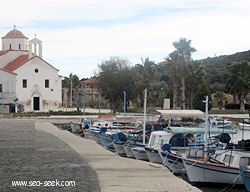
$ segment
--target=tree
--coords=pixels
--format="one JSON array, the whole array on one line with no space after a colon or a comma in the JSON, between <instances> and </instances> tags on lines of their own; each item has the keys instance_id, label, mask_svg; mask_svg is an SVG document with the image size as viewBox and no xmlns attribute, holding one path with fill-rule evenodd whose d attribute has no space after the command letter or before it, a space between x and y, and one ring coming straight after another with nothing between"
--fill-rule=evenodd
<instances>
[{"instance_id":1,"label":"tree","mask_svg":"<svg viewBox=\"0 0 250 192\"><path fill-rule=\"evenodd\" d=\"M99 66L98 65L100 71L99 74L99 89L101 89L106 99L110 102L112 110L114 111L119 110L122 108L123 104L123 91L126 91L127 99L134 98L135 93L134 92L133 86L135 81L134 73L132 73L129 66L129 62L128 60L117 57L112 57L108 60L103 61Z\"/></svg>"},{"instance_id":2,"label":"tree","mask_svg":"<svg viewBox=\"0 0 250 192\"><path fill-rule=\"evenodd\" d=\"M225 93L221 91L217 91L214 95L214 97L216 101L215 101L221 111L222 107L223 108L224 103L226 99L226 97Z\"/></svg>"},{"instance_id":3,"label":"tree","mask_svg":"<svg viewBox=\"0 0 250 192\"><path fill-rule=\"evenodd\" d=\"M72 82L72 87L75 88L79 88L81 84L81 83L78 76L74 74L70 73L69 77L64 77L64 79L62 81L62 86L63 88L67 88L71 87L71 80Z\"/></svg>"},{"instance_id":4,"label":"tree","mask_svg":"<svg viewBox=\"0 0 250 192\"><path fill-rule=\"evenodd\" d=\"M250 65L246 62L240 62L242 63L237 63L230 66L229 68L230 74L227 83L227 87L229 92L238 97L240 104L240 110L243 111L245 110L244 102L249 91L250 87Z\"/></svg>"},{"instance_id":5,"label":"tree","mask_svg":"<svg viewBox=\"0 0 250 192\"><path fill-rule=\"evenodd\" d=\"M194 96L197 92L200 86L206 82L206 75L203 66L198 64L199 63L191 63L193 64L189 64L189 70L188 68L190 75L187 77L186 82L186 89L188 90L186 94L187 94L186 96L187 100L186 98L187 103L186 103L189 108L192 108L193 104L193 100Z\"/></svg>"},{"instance_id":6,"label":"tree","mask_svg":"<svg viewBox=\"0 0 250 192\"><path fill-rule=\"evenodd\" d=\"M69 107L71 108L73 104L74 103L78 101L75 101L76 95L76 91L77 93L78 88L80 88L81 83L77 75L72 75L74 74L70 73L69 77L64 77L64 79L62 81L62 88L64 89L65 93L66 94L63 94L63 101L70 104ZM66 105L65 102L64 105Z\"/></svg>"},{"instance_id":7,"label":"tree","mask_svg":"<svg viewBox=\"0 0 250 192\"><path fill-rule=\"evenodd\" d=\"M203 84L201 84L198 91L194 97L193 104L193 108L196 109L200 110L204 112L205 112L205 105L203 101L204 101L206 95L207 97L208 95L209 101L211 101L211 93L208 87L204 82ZM209 111L212 107L211 102L209 102L208 109Z\"/></svg>"},{"instance_id":8,"label":"tree","mask_svg":"<svg viewBox=\"0 0 250 192\"><path fill-rule=\"evenodd\" d=\"M189 71L188 69L188 65L191 61L191 54L196 51L195 48L191 47L191 40L188 40L184 38L181 38L180 40L173 43L173 45L176 49L176 50L169 54L169 57L165 59L170 63L171 67L171 69L170 73L173 85L173 108L177 108L177 104L178 86L180 81L181 87L181 105L184 110L186 106L186 102L185 93L186 89L185 80L187 79Z\"/></svg>"}]
</instances>

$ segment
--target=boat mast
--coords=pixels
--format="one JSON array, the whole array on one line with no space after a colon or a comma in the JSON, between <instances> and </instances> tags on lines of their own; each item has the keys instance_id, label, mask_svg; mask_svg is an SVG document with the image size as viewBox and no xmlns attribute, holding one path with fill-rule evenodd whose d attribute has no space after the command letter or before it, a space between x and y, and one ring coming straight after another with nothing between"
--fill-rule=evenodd
<instances>
[{"instance_id":1,"label":"boat mast","mask_svg":"<svg viewBox=\"0 0 250 192\"><path fill-rule=\"evenodd\" d=\"M205 102L205 127L204 142L205 140L204 144L205 160L207 159L208 145L208 129L209 127L208 116L209 118L208 113L208 96L205 96L205 101L202 102Z\"/></svg>"},{"instance_id":2,"label":"boat mast","mask_svg":"<svg viewBox=\"0 0 250 192\"><path fill-rule=\"evenodd\" d=\"M147 95L147 90L145 87L144 92L144 117L143 132L143 144L145 144L146 130L146 109Z\"/></svg>"}]
</instances>

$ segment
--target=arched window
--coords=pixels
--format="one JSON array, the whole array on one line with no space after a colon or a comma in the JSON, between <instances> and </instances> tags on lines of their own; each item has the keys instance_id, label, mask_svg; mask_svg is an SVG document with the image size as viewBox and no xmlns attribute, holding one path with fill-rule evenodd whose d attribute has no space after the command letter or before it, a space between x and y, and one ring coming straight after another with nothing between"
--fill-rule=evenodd
<instances>
[{"instance_id":1,"label":"arched window","mask_svg":"<svg viewBox=\"0 0 250 192\"><path fill-rule=\"evenodd\" d=\"M11 51L12 48L11 44L9 44L9 48Z\"/></svg>"},{"instance_id":2,"label":"arched window","mask_svg":"<svg viewBox=\"0 0 250 192\"><path fill-rule=\"evenodd\" d=\"M21 44L19 44L19 50L21 50Z\"/></svg>"}]
</instances>

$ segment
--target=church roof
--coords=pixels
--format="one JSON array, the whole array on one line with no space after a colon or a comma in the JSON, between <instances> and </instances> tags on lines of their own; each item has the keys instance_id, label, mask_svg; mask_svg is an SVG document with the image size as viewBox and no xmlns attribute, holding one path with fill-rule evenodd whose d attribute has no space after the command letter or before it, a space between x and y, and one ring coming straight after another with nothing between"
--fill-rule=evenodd
<instances>
[{"instance_id":1,"label":"church roof","mask_svg":"<svg viewBox=\"0 0 250 192\"><path fill-rule=\"evenodd\" d=\"M21 31L20 31L16 29L14 29L10 31L3 37L1 38L24 38L29 39L25 36L24 35Z\"/></svg>"},{"instance_id":2,"label":"church roof","mask_svg":"<svg viewBox=\"0 0 250 192\"><path fill-rule=\"evenodd\" d=\"M0 56L1 56L7 53L8 52L10 51L8 50L2 50L4 51L0 51Z\"/></svg>"},{"instance_id":3,"label":"church roof","mask_svg":"<svg viewBox=\"0 0 250 192\"><path fill-rule=\"evenodd\" d=\"M8 71L12 71L20 67L24 64L29 60L34 58L35 57L37 57L44 61L46 63L53 68L58 71L60 71L54 67L50 64L45 61L41 58L37 56L31 57L33 58L29 58L29 55L27 54L24 55L22 55L18 57L3 67L3 69Z\"/></svg>"},{"instance_id":4,"label":"church roof","mask_svg":"<svg viewBox=\"0 0 250 192\"><path fill-rule=\"evenodd\" d=\"M7 69L2 69L0 68L1 71L4 71L11 74L16 75L17 75L17 74L11 71L5 70Z\"/></svg>"},{"instance_id":5,"label":"church roof","mask_svg":"<svg viewBox=\"0 0 250 192\"><path fill-rule=\"evenodd\" d=\"M17 58L6 65L3 69L10 71L12 71L20 67L21 66L28 60L29 56L30 55L22 55L18 57Z\"/></svg>"}]
</instances>

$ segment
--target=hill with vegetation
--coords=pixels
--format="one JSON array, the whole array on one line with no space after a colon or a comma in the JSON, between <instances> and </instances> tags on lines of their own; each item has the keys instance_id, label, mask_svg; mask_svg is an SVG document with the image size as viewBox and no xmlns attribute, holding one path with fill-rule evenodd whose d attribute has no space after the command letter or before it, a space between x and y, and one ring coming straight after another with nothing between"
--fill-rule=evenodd
<instances>
[{"instance_id":1,"label":"hill with vegetation","mask_svg":"<svg viewBox=\"0 0 250 192\"><path fill-rule=\"evenodd\" d=\"M209 58L211 57L205 58L207 59L195 60L194 62L202 66L204 71L206 72L206 80L207 78L209 84L212 91L225 91L226 93L226 86L225 88L227 76L229 75L228 68L233 64L243 62L250 62L250 50L246 51L240 52L230 55L225 55Z\"/></svg>"}]
</instances>

